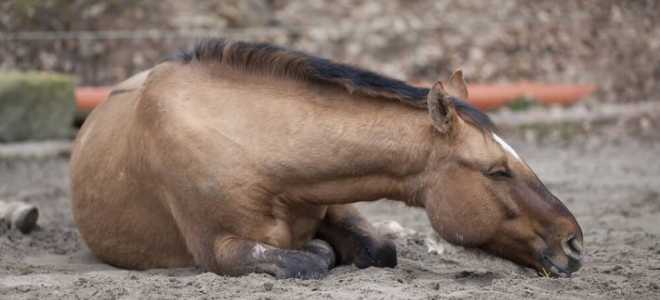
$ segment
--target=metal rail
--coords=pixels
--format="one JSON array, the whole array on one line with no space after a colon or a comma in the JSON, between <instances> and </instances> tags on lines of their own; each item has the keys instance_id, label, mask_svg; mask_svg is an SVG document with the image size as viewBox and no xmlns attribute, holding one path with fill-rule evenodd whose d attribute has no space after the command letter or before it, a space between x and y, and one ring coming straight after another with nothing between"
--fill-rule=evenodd
<instances>
[{"instance_id":1,"label":"metal rail","mask_svg":"<svg viewBox=\"0 0 660 300\"><path fill-rule=\"evenodd\" d=\"M217 36L220 34L223 36L269 36L275 34L287 34L300 31L294 28L254 27L255 28L231 29L222 28L210 30L140 30L116 30L94 31L40 31L6 32L0 32L0 41L20 41L43 40L123 40L146 39L162 39L201 38Z\"/></svg>"}]
</instances>

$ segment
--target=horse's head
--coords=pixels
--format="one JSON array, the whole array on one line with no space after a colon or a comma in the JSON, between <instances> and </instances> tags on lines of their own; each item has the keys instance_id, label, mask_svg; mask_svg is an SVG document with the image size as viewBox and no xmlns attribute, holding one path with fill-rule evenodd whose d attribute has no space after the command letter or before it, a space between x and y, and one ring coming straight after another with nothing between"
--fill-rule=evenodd
<instances>
[{"instance_id":1,"label":"horse's head","mask_svg":"<svg viewBox=\"0 0 660 300\"><path fill-rule=\"evenodd\" d=\"M422 200L433 227L443 238L453 243L469 247L475 247L535 269L539 272L559 276L569 275L581 268L582 238L581 228L574 217L561 201L550 192L525 162L510 146L494 133L456 108L458 101L467 98L467 91L461 72L457 70L447 82L437 82L429 92L427 102L434 128L433 135L434 150L430 155L424 176Z\"/></svg>"}]
</instances>

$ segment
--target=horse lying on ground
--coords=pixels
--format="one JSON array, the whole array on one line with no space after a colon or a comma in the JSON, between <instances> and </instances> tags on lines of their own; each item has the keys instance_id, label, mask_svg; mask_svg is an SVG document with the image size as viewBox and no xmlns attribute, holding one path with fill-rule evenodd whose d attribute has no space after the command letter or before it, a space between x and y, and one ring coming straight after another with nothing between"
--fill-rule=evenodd
<instances>
[{"instance_id":1,"label":"horse lying on ground","mask_svg":"<svg viewBox=\"0 0 660 300\"><path fill-rule=\"evenodd\" d=\"M218 274L239 275L255 272L267 273L282 278L319 278L336 264L354 264L358 267L394 267L397 263L394 243L380 236L350 203L387 198L425 209L434 229L450 243L477 248L548 274L567 276L581 267L582 232L573 215L552 195L518 154L496 134L488 117L463 101L468 93L460 70L446 82L438 82L427 90L370 72L272 45L209 40L118 85L105 102L93 111L78 134L71 161L74 218L87 245L102 261L124 268L137 269L178 267L196 265Z\"/></svg>"}]
</instances>

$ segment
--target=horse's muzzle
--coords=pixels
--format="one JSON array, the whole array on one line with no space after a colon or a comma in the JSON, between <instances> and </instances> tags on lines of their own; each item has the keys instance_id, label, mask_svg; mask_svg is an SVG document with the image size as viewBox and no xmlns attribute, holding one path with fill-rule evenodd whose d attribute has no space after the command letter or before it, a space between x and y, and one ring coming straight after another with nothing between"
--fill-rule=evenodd
<instances>
[{"instance_id":1,"label":"horse's muzzle","mask_svg":"<svg viewBox=\"0 0 660 300\"><path fill-rule=\"evenodd\" d=\"M572 237L562 241L562 246L560 251L554 251L549 248L544 251L543 252L538 259L540 266L537 267L537 271L540 276L559 277L570 277L572 274L580 269L582 265L582 242Z\"/></svg>"}]
</instances>

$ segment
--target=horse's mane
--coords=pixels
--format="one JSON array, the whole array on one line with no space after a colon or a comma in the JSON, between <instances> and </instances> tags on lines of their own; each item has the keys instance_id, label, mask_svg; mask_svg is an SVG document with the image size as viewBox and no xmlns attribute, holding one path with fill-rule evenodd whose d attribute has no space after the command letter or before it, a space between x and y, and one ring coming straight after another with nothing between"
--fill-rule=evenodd
<instances>
[{"instance_id":1,"label":"horse's mane","mask_svg":"<svg viewBox=\"0 0 660 300\"><path fill-rule=\"evenodd\" d=\"M429 89L412 86L402 81L349 65L338 63L301 52L263 43L256 43L218 39L209 39L197 43L190 51L181 51L170 59L187 63L196 62L216 62L238 70L312 82L336 85L344 88L350 93L357 93L375 97L396 100L415 107L426 108L426 99ZM490 131L494 130L494 125L488 116L466 102L455 98L453 100L458 113L463 119L481 129Z\"/></svg>"}]
</instances>

